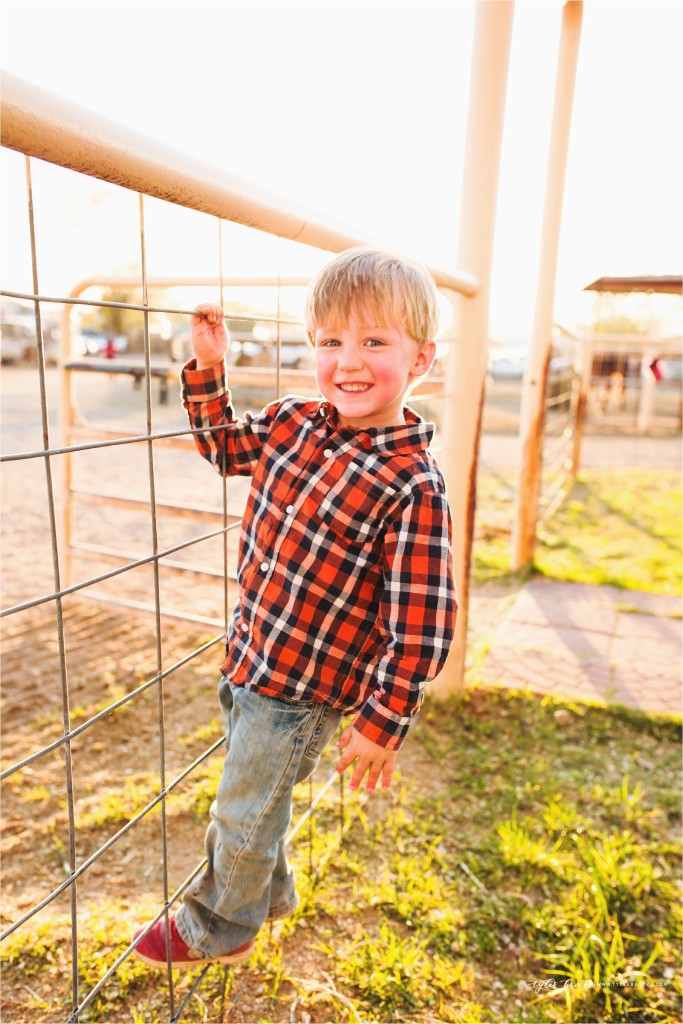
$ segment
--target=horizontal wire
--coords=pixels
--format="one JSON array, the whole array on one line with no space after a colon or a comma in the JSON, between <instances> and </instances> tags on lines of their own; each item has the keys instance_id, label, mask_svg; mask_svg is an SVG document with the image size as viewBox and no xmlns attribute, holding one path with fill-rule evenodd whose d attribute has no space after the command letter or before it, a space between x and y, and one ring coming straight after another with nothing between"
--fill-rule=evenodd
<instances>
[{"instance_id":1,"label":"horizontal wire","mask_svg":"<svg viewBox=\"0 0 683 1024\"><path fill-rule=\"evenodd\" d=\"M285 839L285 845L289 844L295 837L304 825L313 814L325 794L335 781L340 777L335 771L321 788L306 812L297 822Z\"/></svg>"},{"instance_id":2,"label":"horizontal wire","mask_svg":"<svg viewBox=\"0 0 683 1024\"><path fill-rule=\"evenodd\" d=\"M217 644L225 641L225 635L221 633L194 650L189 654L124 696L95 715L79 726L58 738L50 744L4 770L0 774L0 781L4 781L6 778L57 749L65 743L76 737L150 688L171 675L190 662L195 657L204 653Z\"/></svg>"},{"instance_id":3,"label":"horizontal wire","mask_svg":"<svg viewBox=\"0 0 683 1024\"><path fill-rule=\"evenodd\" d=\"M113 836L90 856L83 864L46 897L0 934L1 942L69 887L124 835L171 793L176 786L225 742L223 737L205 751L171 782L162 789L157 796L144 807Z\"/></svg>"},{"instance_id":4,"label":"horizontal wire","mask_svg":"<svg viewBox=\"0 0 683 1024\"><path fill-rule=\"evenodd\" d=\"M191 1000L202 981L212 965L209 963L202 968L181 1002L175 1013L170 1019L169 1024L175 1024L180 1020L185 1008Z\"/></svg>"},{"instance_id":5,"label":"horizontal wire","mask_svg":"<svg viewBox=\"0 0 683 1024\"><path fill-rule=\"evenodd\" d=\"M155 612L155 605L141 602L131 599L113 597L95 590L89 590L86 594L87 600L106 604L110 606L125 608L130 611L140 611L146 613ZM161 613L165 619L170 618L198 625L220 628L224 626L225 621L224 617L218 618L193 614L164 606ZM237 577L231 576L231 581L235 581Z\"/></svg>"},{"instance_id":6,"label":"horizontal wire","mask_svg":"<svg viewBox=\"0 0 683 1024\"><path fill-rule=\"evenodd\" d=\"M194 428L189 427L172 431L152 432L146 434L125 436L118 438L93 442L87 442L81 445L72 445L32 451L24 453L12 453L0 457L0 463L18 461L35 458L73 453L130 444L134 444L183 436L192 437L196 435L225 431L235 424L231 422L214 426Z\"/></svg>"},{"instance_id":7,"label":"horizontal wire","mask_svg":"<svg viewBox=\"0 0 683 1024\"><path fill-rule=\"evenodd\" d=\"M196 309L191 310L182 308L158 306L102 300L86 299L79 297L60 297L37 295L12 291L0 290L0 296L30 301L64 305L83 305L143 312L151 312L184 315L197 315ZM255 316L240 313L225 313L224 319L258 323L264 322L285 324L295 326L302 326L304 321L297 319L281 318L271 315Z\"/></svg>"},{"instance_id":8,"label":"horizontal wire","mask_svg":"<svg viewBox=\"0 0 683 1024\"><path fill-rule=\"evenodd\" d=\"M223 535L240 527L242 521L229 524L214 531L195 537L162 551L126 564L102 575L91 577L72 586L24 603L0 611L0 618L23 611L77 592L95 584L103 582L129 571L151 563L156 563L160 559L201 542Z\"/></svg>"}]
</instances>

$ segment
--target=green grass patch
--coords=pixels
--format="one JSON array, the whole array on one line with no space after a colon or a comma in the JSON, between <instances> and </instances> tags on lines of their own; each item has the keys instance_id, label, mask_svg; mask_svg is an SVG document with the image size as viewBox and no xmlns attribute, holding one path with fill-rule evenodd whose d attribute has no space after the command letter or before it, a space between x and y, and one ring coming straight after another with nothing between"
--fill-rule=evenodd
<instances>
[{"instance_id":1,"label":"green grass patch","mask_svg":"<svg viewBox=\"0 0 683 1024\"><path fill-rule=\"evenodd\" d=\"M450 803L440 802L438 818L443 832L442 853L445 862L455 860L476 879L463 907L460 947L477 964L477 976L489 974L503 982L499 961L514 950L515 964L505 998L499 994L500 1019L564 1021L675 1021L680 1009L680 929L680 721L668 717L536 697L522 692L473 690L450 704L451 715L428 713L418 732L420 742L450 780ZM569 724L560 727L554 713L561 707L571 712ZM524 1005L514 1010L513 989Z\"/></svg>"},{"instance_id":2,"label":"green grass patch","mask_svg":"<svg viewBox=\"0 0 683 1024\"><path fill-rule=\"evenodd\" d=\"M680 594L682 589L681 500L680 473L670 470L587 470L580 474L560 508L538 532L534 563L535 570L549 577L577 582L614 585L622 588L671 595ZM508 477L482 475L478 487L478 522L512 526L514 511L513 495ZM474 581L479 582L510 575L510 536L494 534L490 535L482 527L482 539L475 541L473 556Z\"/></svg>"},{"instance_id":3,"label":"green grass patch","mask_svg":"<svg viewBox=\"0 0 683 1024\"><path fill-rule=\"evenodd\" d=\"M395 785L387 793L343 795L336 784L326 791L310 830L306 822L290 850L302 901L295 916L259 934L256 956L234 973L214 965L206 973L182 1017L189 1021L226 1019L276 1022L314 1020L476 1024L514 1022L632 1021L667 1024L680 1020L681 923L680 918L680 720L626 709L539 697L526 692L480 687L438 706L428 704L401 754ZM5 1019L11 1019L12 999L21 1000L21 1018L44 1022L68 1018L70 993L69 918L55 915L46 923L29 922L4 943ZM134 929L158 911L159 893L131 906L105 899L79 902L79 972L82 993L92 987L128 945ZM83 1015L82 1020L169 1020L166 974L127 960ZM197 804L210 797L212 769L175 813L191 820ZM177 972L176 1007L200 971ZM298 790L294 822L307 807L307 784ZM315 796L335 756L331 749L313 788Z\"/></svg>"},{"instance_id":4,"label":"green grass patch","mask_svg":"<svg viewBox=\"0 0 683 1024\"><path fill-rule=\"evenodd\" d=\"M80 829L101 828L111 825L119 825L130 820L159 794L160 787L159 776L154 773L136 773L127 777L122 785L113 787L99 788L76 803L76 827ZM159 813L159 804L148 813Z\"/></svg>"},{"instance_id":5,"label":"green grass patch","mask_svg":"<svg viewBox=\"0 0 683 1024\"><path fill-rule=\"evenodd\" d=\"M612 584L627 589L674 595L681 593L682 548L681 543L681 490L679 473L661 470L614 470L583 472L557 514L540 531L535 560L536 568L545 575L579 582Z\"/></svg>"},{"instance_id":6,"label":"green grass patch","mask_svg":"<svg viewBox=\"0 0 683 1024\"><path fill-rule=\"evenodd\" d=\"M312 897L315 950L327 958L325 970L332 987L351 1002L339 1005L334 1020L411 1021L677 1021L680 1002L680 787L679 783L680 721L668 717L533 696L527 693L481 688L424 715L412 740L428 757L411 778L407 760L400 784L385 797L382 811L370 800ZM562 707L571 717L560 726L555 714ZM290 970L286 979L296 990L297 980Z\"/></svg>"},{"instance_id":7,"label":"green grass patch","mask_svg":"<svg viewBox=\"0 0 683 1024\"><path fill-rule=\"evenodd\" d=\"M0 951L4 985L2 1021L39 1021L45 1024L68 1019L72 1011L70 919L68 914L58 913L40 921L32 920L5 940ZM135 931L159 913L158 901L151 898L140 900L133 909L124 901L104 899L83 901L79 906L78 943L78 998L83 1000L129 946ZM83 1022L116 1022L130 1021L134 1024L155 1024L168 1020L169 993L165 972L156 971L130 956L119 967L112 977L93 998L78 1019ZM221 965L211 965L202 988L189 1002L182 1019L189 1022L221 1019L234 980ZM184 999L200 970L174 972L175 1008ZM9 1007L14 1004L11 994L17 990L23 995L22 1008L15 1014Z\"/></svg>"}]
</instances>

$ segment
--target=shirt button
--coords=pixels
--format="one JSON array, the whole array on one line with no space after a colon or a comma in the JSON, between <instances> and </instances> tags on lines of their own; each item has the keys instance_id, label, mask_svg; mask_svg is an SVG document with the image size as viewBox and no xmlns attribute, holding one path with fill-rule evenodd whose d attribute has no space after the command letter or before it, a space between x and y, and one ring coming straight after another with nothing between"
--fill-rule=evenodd
<instances>
[{"instance_id":1,"label":"shirt button","mask_svg":"<svg viewBox=\"0 0 683 1024\"><path fill-rule=\"evenodd\" d=\"M243 622L240 627L242 632L248 632L249 630L249 626L247 623Z\"/></svg>"},{"instance_id":2,"label":"shirt button","mask_svg":"<svg viewBox=\"0 0 683 1024\"><path fill-rule=\"evenodd\" d=\"M290 505L287 506L286 511L287 514L292 514L295 510L294 506L290 504Z\"/></svg>"},{"instance_id":3,"label":"shirt button","mask_svg":"<svg viewBox=\"0 0 683 1024\"><path fill-rule=\"evenodd\" d=\"M261 569L264 573L267 572L270 566L268 562L263 562L261 566Z\"/></svg>"},{"instance_id":4,"label":"shirt button","mask_svg":"<svg viewBox=\"0 0 683 1024\"><path fill-rule=\"evenodd\" d=\"M334 453L333 449L324 449L324 456L328 458L332 456Z\"/></svg>"}]
</instances>

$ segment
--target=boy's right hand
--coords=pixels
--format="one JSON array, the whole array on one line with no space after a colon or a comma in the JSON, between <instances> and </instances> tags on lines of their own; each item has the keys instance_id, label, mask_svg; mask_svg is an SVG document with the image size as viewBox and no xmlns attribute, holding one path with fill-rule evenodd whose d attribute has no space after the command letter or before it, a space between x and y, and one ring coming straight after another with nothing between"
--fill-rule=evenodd
<instances>
[{"instance_id":1,"label":"boy's right hand","mask_svg":"<svg viewBox=\"0 0 683 1024\"><path fill-rule=\"evenodd\" d=\"M203 304L196 307L196 312L191 318L192 342L198 370L208 369L222 361L227 350L229 336L224 324L224 314L221 306L210 304Z\"/></svg>"}]
</instances>

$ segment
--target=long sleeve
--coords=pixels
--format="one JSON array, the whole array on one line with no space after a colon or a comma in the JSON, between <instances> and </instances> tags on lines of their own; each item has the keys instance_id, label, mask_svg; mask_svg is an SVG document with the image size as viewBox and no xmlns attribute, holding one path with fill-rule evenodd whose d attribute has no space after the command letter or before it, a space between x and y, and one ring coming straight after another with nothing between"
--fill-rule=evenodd
<instances>
[{"instance_id":1,"label":"long sleeve","mask_svg":"<svg viewBox=\"0 0 683 1024\"><path fill-rule=\"evenodd\" d=\"M194 434L195 443L200 453L215 469L220 475L252 475L271 427L274 416L279 406L277 402L266 407L262 412L255 416L247 412L243 419L236 419L232 405L230 392L226 385L225 368L222 362L206 370L196 370L196 360L191 360L183 369L181 375L181 397L192 428L200 432Z\"/></svg>"},{"instance_id":2,"label":"long sleeve","mask_svg":"<svg viewBox=\"0 0 683 1024\"><path fill-rule=\"evenodd\" d=\"M384 579L378 624L382 641L377 674L377 686L360 710L354 726L367 737L389 749L398 749L422 700L424 683L434 678L444 665L453 637L458 606L453 575L451 547L452 528L449 508L444 494L435 492L413 492L411 499L389 526L385 537L383 571Z\"/></svg>"}]
</instances>

